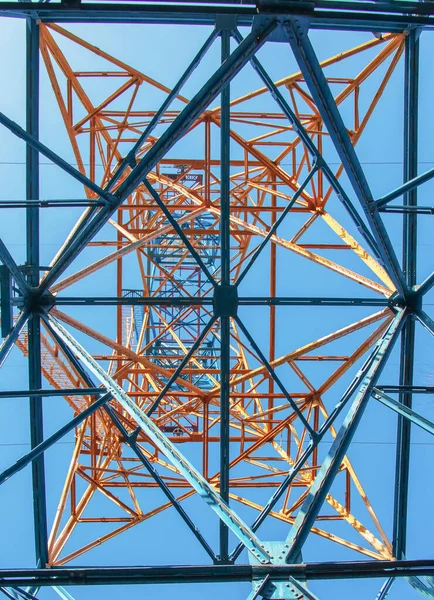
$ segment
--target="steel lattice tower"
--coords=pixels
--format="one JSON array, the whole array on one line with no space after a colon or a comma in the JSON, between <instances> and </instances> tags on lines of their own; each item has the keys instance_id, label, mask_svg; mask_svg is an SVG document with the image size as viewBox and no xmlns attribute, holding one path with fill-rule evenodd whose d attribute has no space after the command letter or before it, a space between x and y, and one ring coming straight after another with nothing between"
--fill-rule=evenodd
<instances>
[{"instance_id":1,"label":"steel lattice tower","mask_svg":"<svg viewBox=\"0 0 434 600\"><path fill-rule=\"evenodd\" d=\"M1 489L6 495L10 477L27 467L32 481L36 564L0 567L0 591L8 598L43 598L54 591L63 598L81 597L74 585L249 582L249 599L339 598L339 592L318 596L315 581L381 577L377 599L394 598L394 578L405 577L415 593L434 598L432 555L412 555L409 544L410 433L415 429L434 434L434 424L412 404L416 395L433 393L430 381L416 382L418 331L434 335L434 324L422 301L434 285L434 273L420 278L429 258L418 245L418 223L434 210L418 202L418 189L434 177L434 169L421 173L418 158L420 40L434 24L434 6L428 2L214 2L201 3L1 2L0 15L26 19L26 127L0 112L0 124L26 144L26 198L0 200L0 208L26 214L26 257L22 264L0 237L2 342L0 364L6 374L11 350L27 359L29 384L0 392L2 399L30 398L30 450L0 472ZM162 24L198 34L194 56L187 58L176 84L169 86L170 58L158 79L135 66L74 31L74 23L116 24L120 32L133 22L145 33ZM404 170L395 190L378 195L379 184L358 157L358 144L388 145L371 123L380 110L385 121L389 111L400 110L399 134L392 130L402 149ZM396 415L394 474L383 482L375 464L365 466L359 456L352 462L351 443L358 432ZM42 142L39 99L43 72L73 160L67 161ZM41 257L45 214L73 214L83 211L48 266ZM41 156L68 175L72 190L59 184L53 198L42 198L40 180ZM44 434L44 398L63 396L70 419L61 428ZM45 453L68 434L73 442L68 464L56 464L56 487L45 464ZM319 30L343 38L346 45L339 53L319 58L314 39ZM170 566L165 554L153 554L153 536L170 539L180 558ZM131 546L144 552L133 564L126 549ZM363 41L348 45L348 31L363 35ZM390 88L401 93L391 106ZM285 66L290 55L296 70Z\"/></svg>"}]
</instances>

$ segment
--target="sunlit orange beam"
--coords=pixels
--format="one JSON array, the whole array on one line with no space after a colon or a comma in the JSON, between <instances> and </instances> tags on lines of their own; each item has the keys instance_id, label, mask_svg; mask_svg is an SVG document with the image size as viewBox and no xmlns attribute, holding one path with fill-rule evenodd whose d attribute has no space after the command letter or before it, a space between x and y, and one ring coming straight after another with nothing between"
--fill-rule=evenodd
<instances>
[{"instance_id":1,"label":"sunlit orange beam","mask_svg":"<svg viewBox=\"0 0 434 600\"><path fill-rule=\"evenodd\" d=\"M109 104L115 100L121 95L134 85L141 84L136 78L132 78L126 82L122 85L114 92L110 95L101 103L97 106L89 113L73 126L73 130L78 134L83 125L87 123L91 118L95 116L104 108ZM107 131L107 128L104 129Z\"/></svg>"},{"instance_id":2,"label":"sunlit orange beam","mask_svg":"<svg viewBox=\"0 0 434 600\"><path fill-rule=\"evenodd\" d=\"M74 514L70 516L62 531L53 544L50 556L50 562L55 562L70 536L77 523L78 518L82 514L89 502L95 490L94 485L89 485L83 494L77 506ZM109 465L112 459L112 455L108 454L104 462L105 466Z\"/></svg>"},{"instance_id":3,"label":"sunlit orange beam","mask_svg":"<svg viewBox=\"0 0 434 600\"><path fill-rule=\"evenodd\" d=\"M86 472L80 467L76 468L76 473L80 475L86 482L92 485L97 489L105 496L120 508L134 517L138 517L139 516L134 510L105 488L101 483L97 481L92 477L88 476ZM106 471L106 469L101 469L103 475Z\"/></svg>"},{"instance_id":4,"label":"sunlit orange beam","mask_svg":"<svg viewBox=\"0 0 434 600\"><path fill-rule=\"evenodd\" d=\"M298 241L302 236L315 221L319 216L319 215L318 211L316 213L310 216L307 220L297 232L290 240L291 243L297 243Z\"/></svg>"},{"instance_id":5,"label":"sunlit orange beam","mask_svg":"<svg viewBox=\"0 0 434 600\"><path fill-rule=\"evenodd\" d=\"M253 187L260 190L264 191L273 196L274 196L285 199L289 201L293 198L292 197L277 190L274 190L258 184L250 180L248 180L248 184ZM304 206L308 206L308 203L302 200L298 200L295 202ZM261 210L261 207L258 207L258 210Z\"/></svg>"},{"instance_id":6,"label":"sunlit orange beam","mask_svg":"<svg viewBox=\"0 0 434 600\"><path fill-rule=\"evenodd\" d=\"M391 317L388 317L386 321L379 326L357 349L348 359L348 360L338 367L338 368L317 390L318 394L321 395L328 391L341 376L360 358L374 344L375 344L385 331L390 323Z\"/></svg>"},{"instance_id":7,"label":"sunlit orange beam","mask_svg":"<svg viewBox=\"0 0 434 600\"><path fill-rule=\"evenodd\" d=\"M141 522L142 518L134 518L124 525L84 546L77 550L60 559L53 561L52 566L61 566L71 561L79 556L95 547L100 545L104 542L127 530L132 527Z\"/></svg>"},{"instance_id":8,"label":"sunlit orange beam","mask_svg":"<svg viewBox=\"0 0 434 600\"><path fill-rule=\"evenodd\" d=\"M65 509L70 487L76 470L81 450L83 439L87 426L88 419L85 420L76 434L76 440L73 453L71 459L66 478L58 505L48 540L48 548L49 554L51 554L54 542L56 538Z\"/></svg>"},{"instance_id":9,"label":"sunlit orange beam","mask_svg":"<svg viewBox=\"0 0 434 600\"><path fill-rule=\"evenodd\" d=\"M396 289L394 285L384 268L335 220L329 213L322 211L320 214L321 217L334 232L349 246L350 246L355 253L378 277L387 287L393 293Z\"/></svg>"}]
</instances>

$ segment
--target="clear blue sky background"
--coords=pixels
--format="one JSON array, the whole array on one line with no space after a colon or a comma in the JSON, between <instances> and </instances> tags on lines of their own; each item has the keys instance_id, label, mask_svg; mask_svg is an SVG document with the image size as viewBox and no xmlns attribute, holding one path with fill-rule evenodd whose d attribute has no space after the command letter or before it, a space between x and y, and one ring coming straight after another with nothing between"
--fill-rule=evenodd
<instances>
[{"instance_id":1,"label":"clear blue sky background","mask_svg":"<svg viewBox=\"0 0 434 600\"><path fill-rule=\"evenodd\" d=\"M206 28L73 25L70 30L168 86L173 85L211 31ZM76 564L194 564L207 562L207 558L191 535L172 510L162 514L77 559ZM396 419L393 413L371 401L350 451L349 456L388 535L391 536ZM399 185L402 179L402 142L403 64L402 60L357 148L375 197ZM0 489L0 565L7 567L32 566L34 561L30 469L25 469ZM434 442L428 434L413 427L410 484L408 558L432 557L434 528L432 519L433 491L431 472L434 455ZM3 18L0 22L1 80L0 110L20 124L25 125L25 23ZM277 356L375 311L366 309L304 308L278 310ZM279 249L279 269L278 295L370 295L368 290ZM77 599L141 597L167 598L175 593L182 598L244 598L249 592L249 584L224 584L203 586L110 588L77 588L71 591ZM27 400L2 400L2 419L0 423L0 468L6 467L29 448ZM420 173L433 165L432 140L434 122L431 115L434 84L431 76L433 39L426 33L421 40ZM1 199L25 198L25 146L2 127L0 131L0 151ZM41 64L41 139L65 158L74 161L64 126L44 69ZM66 236L80 211L60 209L41 211L41 263L47 265ZM74 440L71 434L46 454L49 524L53 517ZM322 600L351 596L355 600L374 599L382 581L351 581L315 583L312 588ZM41 198L83 198L80 185L42 158L41 173ZM19 264L25 261L24 211L1 211L0 234ZM370 34L313 32L312 38L320 60L371 38ZM288 46L270 43L258 55L275 80L297 70ZM433 384L432 360L434 341L419 325L417 331L415 384ZM363 557L311 535L305 547L304 560L357 560ZM26 360L14 349L0 375L1 389L24 389L27 384ZM432 271L432 217L419 217L419 283ZM72 289L71 293L115 295L114 270L112 266ZM114 338L113 308L66 311ZM44 399L46 434L52 432L71 417L68 405L58 398ZM241 294L268 295L266 272L268 257L266 252L241 287ZM219 62L219 51L217 44L182 92L190 98ZM187 506L210 540L217 540L217 522L204 505L194 498ZM232 82L232 98L262 86L249 66ZM256 325L261 322L260 310L244 310L241 315L260 344L266 345L266 332ZM354 76L374 53L349 60L347 69L339 65L328 73L334 76ZM259 534L262 539L283 539L289 530L285 523L270 521ZM75 68L88 68L87 54L67 43L62 45ZM397 254L401 253L400 216L385 217ZM385 383L397 383L398 355L396 348L381 379ZM70 273L105 254L107 250L93 248L75 261ZM397 581L389 598L419 598L405 581ZM425 417L434 419L431 397L416 395L414 405ZM192 137L175 148L169 156L198 153ZM356 236L356 231L333 199L329 211ZM346 253L344 264L365 275L369 273L355 256ZM420 189L420 204L432 204L432 182ZM354 370L334 388L329 403L345 388ZM272 108L271 100L264 97L254 105L264 111ZM162 96L149 94L147 108L155 108ZM279 232L282 237L290 233L292 224L285 223ZM40 592L40 598L55 597L51 589ZM424 308L432 315L433 293ZM197 459L195 451L183 447L193 462ZM373 78L371 87L377 86L384 70ZM105 239L113 234L107 227L100 236ZM239 510L249 523L253 514ZM105 95L104 84L92 93ZM316 372L324 377L328 371L326 366ZM330 161L337 161L334 152L330 150ZM338 261L341 256L327 255ZM323 456L329 444L323 444Z\"/></svg>"}]
</instances>

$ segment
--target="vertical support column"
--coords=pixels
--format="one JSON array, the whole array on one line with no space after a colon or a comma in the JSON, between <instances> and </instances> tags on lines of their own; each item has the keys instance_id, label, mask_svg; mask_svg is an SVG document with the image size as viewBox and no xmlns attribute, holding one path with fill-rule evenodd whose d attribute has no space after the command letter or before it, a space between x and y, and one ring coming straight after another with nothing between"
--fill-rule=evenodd
<instances>
[{"instance_id":1,"label":"vertical support column","mask_svg":"<svg viewBox=\"0 0 434 600\"><path fill-rule=\"evenodd\" d=\"M275 357L276 319L276 305L271 305L269 309L270 313L269 330L269 361L271 364ZM276 297L276 278L277 274L276 255L276 245L273 243L270 244L270 297ZM268 407L269 413L266 428L267 431L271 431L274 415L272 411L274 407L274 398L275 384L274 380L271 376L269 379L269 392ZM274 209L271 213L271 228L276 224L276 212ZM272 178L272 184L271 189L275 192L277 188L276 183L276 177L273 173ZM277 205L276 197L273 193L271 197L272 208L275 209Z\"/></svg>"},{"instance_id":2,"label":"vertical support column","mask_svg":"<svg viewBox=\"0 0 434 600\"><path fill-rule=\"evenodd\" d=\"M221 119L220 124L221 146L220 161L221 159L220 192L221 214L220 228L221 244L221 285L226 286L230 284L230 151L230 87L228 83L221 92ZM230 317L221 315L221 379L220 402L220 495L225 502L229 503L229 467L230 435L229 420L230 390L229 386L230 368ZM228 547L228 527L220 520L220 557L222 561L227 561L229 556ZM221 34L221 59L222 63L230 56L230 33L229 29L222 29Z\"/></svg>"},{"instance_id":3,"label":"vertical support column","mask_svg":"<svg viewBox=\"0 0 434 600\"><path fill-rule=\"evenodd\" d=\"M39 27L35 19L30 17L26 23L26 131L38 140L39 134ZM46 511L44 458L42 454L32 462L32 476L34 519L36 563L39 568L44 568L48 561L47 538L47 522ZM27 252L26 259L29 272L28 281L31 287L37 287L39 283L39 210L37 206L29 206L26 210L26 236ZM40 321L38 314L31 314L28 323L28 355L29 389L41 389L42 385L41 374L41 354ZM39 200L39 154L27 144L26 157L26 200ZM30 439L32 449L43 441L43 417L42 396L30 396Z\"/></svg>"},{"instance_id":4,"label":"vertical support column","mask_svg":"<svg viewBox=\"0 0 434 600\"><path fill-rule=\"evenodd\" d=\"M419 49L419 31L415 29L408 34L405 44L405 78L404 117L404 183L417 176L418 163L418 93ZM393 532L393 554L398 559L405 558L406 546L408 489L409 473L411 421L399 415L398 420ZM417 217L416 213L403 213L403 270L407 284L410 290L416 283ZM412 386L413 381L415 334L415 321L411 314L404 325L401 340L400 369L400 385ZM404 206L417 206L417 187L404 194ZM412 403L412 392L400 392L400 402L411 409Z\"/></svg>"}]
</instances>

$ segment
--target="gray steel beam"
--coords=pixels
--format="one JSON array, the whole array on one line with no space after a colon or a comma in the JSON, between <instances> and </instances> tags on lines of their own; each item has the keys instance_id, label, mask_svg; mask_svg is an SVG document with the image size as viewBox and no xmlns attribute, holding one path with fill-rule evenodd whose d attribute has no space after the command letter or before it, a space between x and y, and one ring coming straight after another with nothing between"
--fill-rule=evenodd
<instances>
[{"instance_id":1,"label":"gray steel beam","mask_svg":"<svg viewBox=\"0 0 434 600\"><path fill-rule=\"evenodd\" d=\"M146 296L140 297L109 297L99 296L85 297L55 296L52 302L57 306L90 306L121 305L130 306L134 305L149 306L212 306L213 298L209 296L197 297L162 297L158 296L150 297ZM350 297L346 298L320 297L258 297L238 297L238 305L251 306L261 305L268 306L307 306L311 305L318 306L384 306L393 305L393 299L383 298L364 298ZM24 300L22 297L15 297L14 304L22 304Z\"/></svg>"},{"instance_id":2,"label":"gray steel beam","mask_svg":"<svg viewBox=\"0 0 434 600\"><path fill-rule=\"evenodd\" d=\"M434 423L424 417L412 409L392 398L377 388L373 388L372 395L376 400L387 406L399 414L428 432L434 435Z\"/></svg>"},{"instance_id":3,"label":"gray steel beam","mask_svg":"<svg viewBox=\"0 0 434 600\"><path fill-rule=\"evenodd\" d=\"M44 397L57 396L98 395L103 394L107 391L103 388L66 388L62 389L53 389L27 390L0 391L0 398L12 398L29 397L30 394L33 397L40 396Z\"/></svg>"},{"instance_id":4,"label":"gray steel beam","mask_svg":"<svg viewBox=\"0 0 434 600\"><path fill-rule=\"evenodd\" d=\"M113 566L104 568L88 567L60 567L53 569L0 569L0 586L22 586L29 585L48 586L117 585L202 583L221 582L241 582L264 578L270 575L271 579L279 581L294 577L302 581L316 580L343 579L425 576L434 575L434 559L426 560L407 560L340 562L307 563L301 564L257 566L242 564L233 565L165 566L122 567Z\"/></svg>"},{"instance_id":5,"label":"gray steel beam","mask_svg":"<svg viewBox=\"0 0 434 600\"><path fill-rule=\"evenodd\" d=\"M230 269L230 85L228 84L221 90L220 145L220 217L221 269L221 286L227 286L231 284ZM220 350L220 495L223 501L229 505L229 474L230 452L230 332L230 317L221 315L220 320L221 329ZM220 521L219 539L220 543L219 552L221 561L227 561L229 557L229 530L225 522ZM223 65L230 55L230 49L231 31L224 28L221 32L221 62Z\"/></svg>"},{"instance_id":6,"label":"gray steel beam","mask_svg":"<svg viewBox=\"0 0 434 600\"><path fill-rule=\"evenodd\" d=\"M39 25L35 19L29 18L26 23L26 132L35 139L39 139ZM38 567L44 567L48 562L48 546L46 496L45 481L45 468L43 455L39 455L32 462L32 477L36 562ZM37 205L26 208L27 265L29 269L28 281L31 287L36 288L39 282L39 212ZM28 359L29 389L41 390L42 386L40 318L38 314L32 313L28 321ZM26 153L26 199L39 199L39 155L36 149L27 144ZM30 414L30 441L32 450L43 442L43 410L42 399L39 395L35 396L30 396L29 400Z\"/></svg>"},{"instance_id":7,"label":"gray steel beam","mask_svg":"<svg viewBox=\"0 0 434 600\"><path fill-rule=\"evenodd\" d=\"M214 25L219 14L229 14L236 15L239 26L251 26L255 15L271 13L282 15L309 15L313 28L346 29L366 31L405 31L410 25L424 25L428 27L434 25L432 3L412 2L384 2L342 1L324 0L315 3L305 0L301 2L260 0L256 2L230 2L226 3L216 2L203 3L199 2L179 2L178 5L168 2L158 4L126 2L102 2L88 3L84 1L75 3L41 3L8 1L0 3L0 15L19 17L33 16L47 22L84 22L103 23L114 22L160 24Z\"/></svg>"},{"instance_id":8,"label":"gray steel beam","mask_svg":"<svg viewBox=\"0 0 434 600\"><path fill-rule=\"evenodd\" d=\"M405 39L404 124L404 183L415 178L417 174L418 152L418 89L419 67L419 32L413 29ZM399 415L398 419L393 526L393 553L396 558L404 558L406 553L408 491L410 454L411 421ZM411 290L416 283L417 215L412 213L403 213L403 269L407 286ZM411 316L404 325L401 341L400 370L399 384L403 386L413 386L415 338L415 320ZM413 187L404 193L404 206L417 206L417 187ZM412 391L402 391L399 396L400 403L405 407L412 409Z\"/></svg>"}]
</instances>

